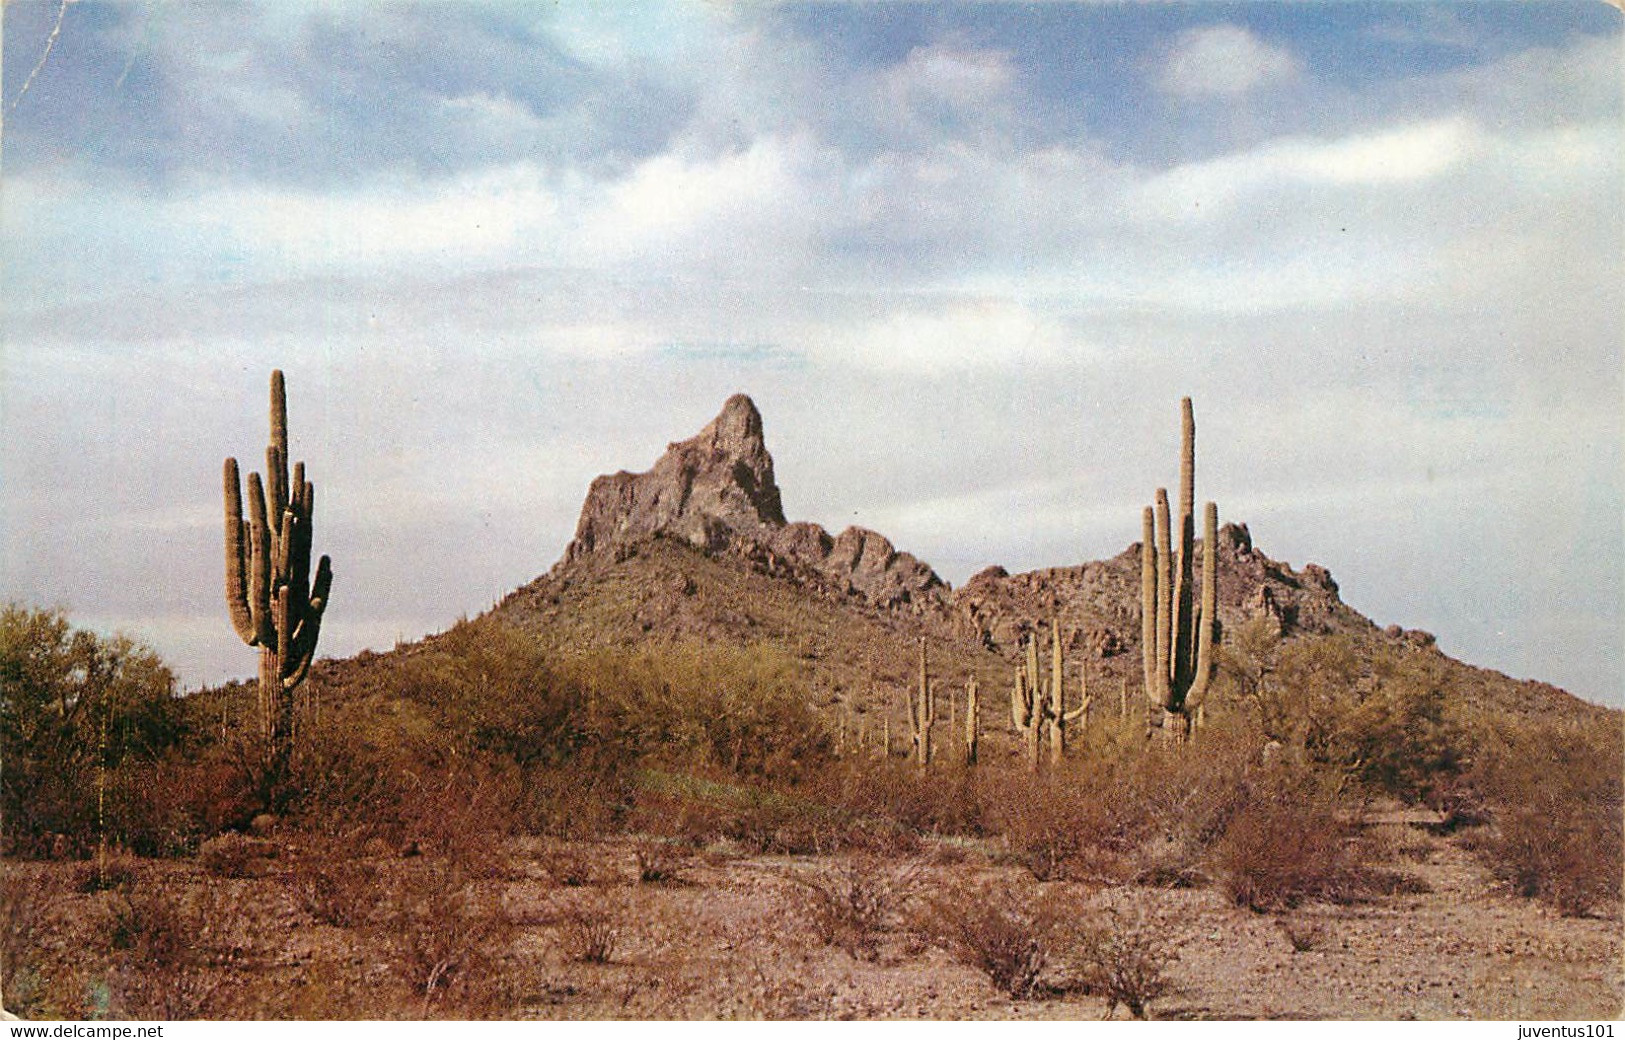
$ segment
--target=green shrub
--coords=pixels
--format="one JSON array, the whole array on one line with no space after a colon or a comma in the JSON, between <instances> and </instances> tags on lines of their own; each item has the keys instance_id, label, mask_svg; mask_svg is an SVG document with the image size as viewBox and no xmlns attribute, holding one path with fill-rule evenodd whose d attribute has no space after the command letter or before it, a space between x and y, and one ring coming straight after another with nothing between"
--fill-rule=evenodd
<instances>
[{"instance_id":1,"label":"green shrub","mask_svg":"<svg viewBox=\"0 0 1625 1040\"><path fill-rule=\"evenodd\" d=\"M0 817L5 842L15 855L48 855L64 838L86 849L109 837L103 812L98 812L98 792L123 785L131 768L157 760L183 739L185 714L172 673L152 651L124 637L105 638L85 630L74 630L61 612L33 610L14 605L0 609L0 761Z\"/></svg>"}]
</instances>

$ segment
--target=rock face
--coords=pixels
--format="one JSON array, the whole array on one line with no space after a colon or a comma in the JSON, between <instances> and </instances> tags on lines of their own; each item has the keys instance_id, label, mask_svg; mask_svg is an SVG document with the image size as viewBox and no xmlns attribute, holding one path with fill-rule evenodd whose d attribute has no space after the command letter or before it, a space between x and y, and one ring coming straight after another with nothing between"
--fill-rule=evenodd
<instances>
[{"instance_id":1,"label":"rock face","mask_svg":"<svg viewBox=\"0 0 1625 1040\"><path fill-rule=\"evenodd\" d=\"M785 522L771 457L766 449L760 414L750 398L742 394L729 398L720 414L695 437L671 445L650 471L638 475L625 471L596 478L591 485L566 560L573 560L607 547L637 543L659 534L674 537L707 551L723 550L738 536L764 541Z\"/></svg>"},{"instance_id":2,"label":"rock face","mask_svg":"<svg viewBox=\"0 0 1625 1040\"><path fill-rule=\"evenodd\" d=\"M749 397L737 393L726 402L720 414L694 438L672 444L651 469L639 475L624 471L594 479L563 562L567 565L594 554L623 550L655 537L674 538L708 553L731 553L777 573L814 580L841 594L855 594L880 607L893 608L941 593L947 587L930 567L908 553L900 553L883 535L854 526L833 538L817 523L786 523L759 412Z\"/></svg>"}]
</instances>

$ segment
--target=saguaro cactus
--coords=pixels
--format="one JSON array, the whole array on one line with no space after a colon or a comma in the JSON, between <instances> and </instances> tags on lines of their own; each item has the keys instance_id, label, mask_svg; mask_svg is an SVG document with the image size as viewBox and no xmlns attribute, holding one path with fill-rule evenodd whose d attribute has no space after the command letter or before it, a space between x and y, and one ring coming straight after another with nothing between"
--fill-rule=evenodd
<instances>
[{"instance_id":1,"label":"saguaro cactus","mask_svg":"<svg viewBox=\"0 0 1625 1040\"><path fill-rule=\"evenodd\" d=\"M1066 727L1081 717L1087 706L1083 705L1069 712L1064 708L1064 658L1061 647L1060 623L1058 617L1051 625L1050 680L1046 683L1042 678L1039 662L1038 640L1034 635L1026 641L1024 664L1017 667L1011 698L1011 722L1022 737L1029 768L1037 770L1044 731L1047 724L1051 764L1059 763L1064 756Z\"/></svg>"},{"instance_id":2,"label":"saguaro cactus","mask_svg":"<svg viewBox=\"0 0 1625 1040\"><path fill-rule=\"evenodd\" d=\"M918 642L918 665L919 677L917 690L908 698L909 718L912 735L913 759L922 769L930 763L932 752L932 727L935 721L935 705L930 684L925 638L921 637Z\"/></svg>"},{"instance_id":3,"label":"saguaro cactus","mask_svg":"<svg viewBox=\"0 0 1625 1040\"><path fill-rule=\"evenodd\" d=\"M329 556L321 556L313 577L310 568L314 487L305 477L304 462L296 463L289 479L285 381L281 371L272 372L270 386L270 442L266 454L266 488L257 472L248 477L248 516L244 518L237 459L227 458L224 464L226 598L233 626L246 644L259 648L258 702L264 773L262 780L268 792L286 767L293 724L294 691L305 678L315 654L322 617L329 599L332 576Z\"/></svg>"},{"instance_id":4,"label":"saguaro cactus","mask_svg":"<svg viewBox=\"0 0 1625 1040\"><path fill-rule=\"evenodd\" d=\"M1040 689L1036 639L1029 636L1026 644L1025 663L1017 665L1010 703L1012 724L1022 740L1029 769L1036 771L1039 763L1041 733L1047 706Z\"/></svg>"},{"instance_id":5,"label":"saguaro cactus","mask_svg":"<svg viewBox=\"0 0 1625 1040\"><path fill-rule=\"evenodd\" d=\"M1191 714L1200 707L1214 670L1213 641L1217 620L1216 570L1217 510L1213 501L1205 504L1201 601L1194 597L1194 500L1195 428L1191 399L1182 399L1182 437L1179 514L1180 536L1177 557L1173 553L1167 489L1158 488L1154 507L1145 507L1142 519L1142 657L1147 695L1163 711L1165 732L1178 740L1189 736Z\"/></svg>"},{"instance_id":6,"label":"saguaro cactus","mask_svg":"<svg viewBox=\"0 0 1625 1040\"><path fill-rule=\"evenodd\" d=\"M971 676L966 683L966 707L964 739L966 765L975 765L978 759L979 723L978 685L975 677Z\"/></svg>"},{"instance_id":7,"label":"saguaro cactus","mask_svg":"<svg viewBox=\"0 0 1625 1040\"><path fill-rule=\"evenodd\" d=\"M1078 708L1068 713L1064 707L1064 660L1061 643L1061 625L1057 617L1052 625L1051 668L1051 680L1049 686L1050 760L1052 765L1059 764L1064 758L1066 731L1070 724L1082 718L1088 707L1088 695L1086 681L1083 690L1083 699Z\"/></svg>"}]
</instances>

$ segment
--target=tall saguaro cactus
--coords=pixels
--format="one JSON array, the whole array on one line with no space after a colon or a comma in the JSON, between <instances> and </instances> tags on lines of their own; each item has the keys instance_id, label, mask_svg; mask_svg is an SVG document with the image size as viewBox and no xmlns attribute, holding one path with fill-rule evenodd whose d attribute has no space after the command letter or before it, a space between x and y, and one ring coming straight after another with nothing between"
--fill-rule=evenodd
<instances>
[{"instance_id":1,"label":"tall saguaro cactus","mask_svg":"<svg viewBox=\"0 0 1625 1040\"><path fill-rule=\"evenodd\" d=\"M246 644L259 648L258 700L263 774L267 794L284 770L290 753L295 689L304 681L315 654L322 617L328 602L332 578L330 558L322 555L312 577L311 563L314 486L306 479L304 462L295 464L290 479L284 377L280 370L272 372L270 384L270 442L266 454L266 479L253 472L248 479L248 513L245 519L237 460L229 457L224 462L226 597L233 626Z\"/></svg>"},{"instance_id":2,"label":"tall saguaro cactus","mask_svg":"<svg viewBox=\"0 0 1625 1040\"><path fill-rule=\"evenodd\" d=\"M1165 732L1176 739L1189 736L1191 714L1200 707L1214 670L1213 641L1217 621L1216 588L1217 509L1213 501L1205 504L1201 600L1194 596L1194 503L1195 427L1190 397L1182 399L1182 444L1180 470L1179 540L1177 557L1173 552L1167 489L1158 488L1154 507L1145 507L1142 520L1142 657L1147 695L1163 711Z\"/></svg>"},{"instance_id":3,"label":"tall saguaro cactus","mask_svg":"<svg viewBox=\"0 0 1625 1040\"><path fill-rule=\"evenodd\" d=\"M927 657L926 642L923 637L918 640L918 668L919 678L917 690L908 699L909 717L912 735L912 750L915 763L922 768L929 765L932 755L932 727L935 721L935 704L931 689Z\"/></svg>"}]
</instances>

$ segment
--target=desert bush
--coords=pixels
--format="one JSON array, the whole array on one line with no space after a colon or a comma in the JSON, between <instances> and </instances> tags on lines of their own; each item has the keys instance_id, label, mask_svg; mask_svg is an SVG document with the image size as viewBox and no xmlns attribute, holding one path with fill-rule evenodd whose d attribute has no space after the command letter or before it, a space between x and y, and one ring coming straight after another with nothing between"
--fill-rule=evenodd
<instances>
[{"instance_id":1,"label":"desert bush","mask_svg":"<svg viewBox=\"0 0 1625 1040\"><path fill-rule=\"evenodd\" d=\"M1141 919L1112 911L1102 921L1083 930L1068 952L1079 972L1079 982L1086 991L1106 998L1108 1003L1106 1017L1110 1017L1118 1005L1123 1005L1135 1019L1149 1018L1151 1002L1174 992L1175 986L1168 970L1179 957L1158 927Z\"/></svg>"},{"instance_id":2,"label":"desert bush","mask_svg":"<svg viewBox=\"0 0 1625 1040\"><path fill-rule=\"evenodd\" d=\"M1329 728L1321 760L1341 767L1371 787L1412 803L1427 800L1440 785L1447 785L1463 770L1473 751L1468 729L1459 723L1450 707L1466 695L1435 659L1378 657L1375 684L1353 684Z\"/></svg>"},{"instance_id":3,"label":"desert bush","mask_svg":"<svg viewBox=\"0 0 1625 1040\"><path fill-rule=\"evenodd\" d=\"M488 995L495 975L495 960L512 939L514 925L495 894L482 890L461 866L453 861L421 857L398 864L385 883L380 927L400 978L422 996L422 1015L449 993L459 1000L479 1000Z\"/></svg>"},{"instance_id":4,"label":"desert bush","mask_svg":"<svg viewBox=\"0 0 1625 1040\"><path fill-rule=\"evenodd\" d=\"M1066 946L1058 909L1036 889L995 884L977 886L955 886L931 899L917 927L958 961L982 972L996 988L1015 999L1026 999L1035 993L1040 977L1054 954Z\"/></svg>"},{"instance_id":5,"label":"desert bush","mask_svg":"<svg viewBox=\"0 0 1625 1040\"><path fill-rule=\"evenodd\" d=\"M730 648L712 644L680 644L623 655L599 654L569 662L559 678L578 691L584 713L583 742L601 746L619 760L639 758L651 764L693 769L714 768L739 776L792 780L829 757L830 740L796 677L794 662L766 646Z\"/></svg>"},{"instance_id":6,"label":"desert bush","mask_svg":"<svg viewBox=\"0 0 1625 1040\"><path fill-rule=\"evenodd\" d=\"M4 984L3 1005L23 1018L42 1017L50 1010L50 989L42 954L42 942L51 931L63 894L47 875L20 876L16 870L9 868L0 883L0 980Z\"/></svg>"},{"instance_id":7,"label":"desert bush","mask_svg":"<svg viewBox=\"0 0 1625 1040\"><path fill-rule=\"evenodd\" d=\"M317 856L303 858L294 862L288 874L288 882L300 906L317 922L343 928L356 928L367 924L379 899L379 881L374 866L341 854L332 858Z\"/></svg>"},{"instance_id":8,"label":"desert bush","mask_svg":"<svg viewBox=\"0 0 1625 1040\"><path fill-rule=\"evenodd\" d=\"M692 861L694 854L693 849L672 839L656 837L644 837L635 842L633 851L638 873L638 880L642 883L668 883L678 880L680 874Z\"/></svg>"},{"instance_id":9,"label":"desert bush","mask_svg":"<svg viewBox=\"0 0 1625 1040\"><path fill-rule=\"evenodd\" d=\"M1470 779L1484 793L1493 825L1485 833L1474 835L1471 845L1518 894L1543 900L1568 916L1620 912L1625 864L1625 840L1621 824L1625 803L1625 779L1618 768L1622 753L1619 728L1591 727L1580 724L1507 720L1485 739L1485 749Z\"/></svg>"},{"instance_id":10,"label":"desert bush","mask_svg":"<svg viewBox=\"0 0 1625 1040\"><path fill-rule=\"evenodd\" d=\"M605 893L596 892L574 901L558 914L559 939L562 951L569 960L585 963L605 964L610 962L617 950L623 930L623 914L620 905Z\"/></svg>"},{"instance_id":11,"label":"desert bush","mask_svg":"<svg viewBox=\"0 0 1625 1040\"><path fill-rule=\"evenodd\" d=\"M596 885L607 878L603 865L594 849L574 844L558 844L547 850L542 857L543 867L558 885L569 887L584 887Z\"/></svg>"},{"instance_id":12,"label":"desert bush","mask_svg":"<svg viewBox=\"0 0 1625 1040\"><path fill-rule=\"evenodd\" d=\"M201 921L170 888L160 883L151 883L115 893L104 906L103 936L108 950L129 953L131 959L140 964L160 968L173 967L191 959L194 949L194 938L201 929Z\"/></svg>"},{"instance_id":13,"label":"desert bush","mask_svg":"<svg viewBox=\"0 0 1625 1040\"><path fill-rule=\"evenodd\" d=\"M138 861L124 854L100 854L91 860L76 867L73 876L72 886L74 891L87 894L104 891L129 889L138 883L142 872Z\"/></svg>"},{"instance_id":14,"label":"desert bush","mask_svg":"<svg viewBox=\"0 0 1625 1040\"><path fill-rule=\"evenodd\" d=\"M212 1015L227 982L252 965L257 952L238 917L233 900L217 886L188 891L155 880L133 890L115 894L106 907L105 940L114 957L110 977L114 1009L120 1016L137 1019L192 1020Z\"/></svg>"},{"instance_id":15,"label":"desert bush","mask_svg":"<svg viewBox=\"0 0 1625 1040\"><path fill-rule=\"evenodd\" d=\"M238 833L229 832L203 842L198 851L198 859L201 866L211 875L222 878L242 878L250 876L255 859L259 851L253 841Z\"/></svg>"},{"instance_id":16,"label":"desert bush","mask_svg":"<svg viewBox=\"0 0 1625 1040\"><path fill-rule=\"evenodd\" d=\"M7 846L17 855L45 856L63 835L83 849L115 836L97 805L97 791L120 787L126 770L160 757L183 739L185 714L172 673L152 651L124 637L105 638L85 630L74 630L61 612L31 610L13 605L0 609L0 758L7 766L0 774L0 823Z\"/></svg>"},{"instance_id":17,"label":"desert bush","mask_svg":"<svg viewBox=\"0 0 1625 1040\"><path fill-rule=\"evenodd\" d=\"M1282 767L1264 771L1246 784L1247 801L1232 815L1214 849L1214 859L1227 893L1237 904L1258 911L1289 909L1309 898L1341 898L1354 894L1361 883L1363 865L1355 839L1357 822L1352 809L1340 796L1335 781L1319 773Z\"/></svg>"},{"instance_id":18,"label":"desert bush","mask_svg":"<svg viewBox=\"0 0 1625 1040\"><path fill-rule=\"evenodd\" d=\"M1328 930L1323 922L1309 919L1294 917L1281 917L1276 919L1277 925L1293 950L1299 953L1327 949L1331 941Z\"/></svg>"},{"instance_id":19,"label":"desert bush","mask_svg":"<svg viewBox=\"0 0 1625 1040\"><path fill-rule=\"evenodd\" d=\"M837 864L789 874L793 887L793 910L821 943L841 948L855 959L873 961L879 956L880 939L918 892L919 872L916 864L893 865L870 855L859 854Z\"/></svg>"},{"instance_id":20,"label":"desert bush","mask_svg":"<svg viewBox=\"0 0 1625 1040\"><path fill-rule=\"evenodd\" d=\"M1003 836L1013 859L1040 881L1058 880L1079 874L1113 873L1109 860L1130 850L1133 824L1118 815L1124 802L1105 767L1097 763L1036 776L1012 774L990 781L987 814Z\"/></svg>"}]
</instances>

